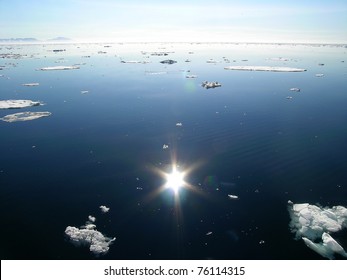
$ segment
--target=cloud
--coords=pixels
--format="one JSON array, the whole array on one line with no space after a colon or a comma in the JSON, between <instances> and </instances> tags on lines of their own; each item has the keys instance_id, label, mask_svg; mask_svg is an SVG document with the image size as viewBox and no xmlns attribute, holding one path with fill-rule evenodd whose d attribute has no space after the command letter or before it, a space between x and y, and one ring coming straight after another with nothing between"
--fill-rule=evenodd
<instances>
[{"instance_id":1,"label":"cloud","mask_svg":"<svg viewBox=\"0 0 347 280\"><path fill-rule=\"evenodd\" d=\"M334 206L331 208L324 208L308 204L310 203L294 204L290 201L288 201L288 208L291 220L289 225L292 231L295 235L296 239L302 239L308 247L322 256L330 259L334 259L334 254L339 254L342 256L347 258L347 254L343 247L329 234L337 232L347 227L347 208L340 206Z\"/></svg>"}]
</instances>

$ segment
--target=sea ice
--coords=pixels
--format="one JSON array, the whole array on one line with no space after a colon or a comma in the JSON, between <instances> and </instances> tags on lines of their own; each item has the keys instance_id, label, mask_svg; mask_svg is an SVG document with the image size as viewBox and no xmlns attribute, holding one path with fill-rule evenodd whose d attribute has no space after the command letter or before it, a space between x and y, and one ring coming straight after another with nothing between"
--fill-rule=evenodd
<instances>
[{"instance_id":1,"label":"sea ice","mask_svg":"<svg viewBox=\"0 0 347 280\"><path fill-rule=\"evenodd\" d=\"M324 75L325 74L319 73L314 75L317 77L323 77Z\"/></svg>"},{"instance_id":2,"label":"sea ice","mask_svg":"<svg viewBox=\"0 0 347 280\"><path fill-rule=\"evenodd\" d=\"M300 89L298 88L290 88L290 91L299 92L300 92Z\"/></svg>"},{"instance_id":3,"label":"sea ice","mask_svg":"<svg viewBox=\"0 0 347 280\"><path fill-rule=\"evenodd\" d=\"M96 220L97 219L93 216L89 215L88 218L89 221L91 222L95 222Z\"/></svg>"},{"instance_id":4,"label":"sea ice","mask_svg":"<svg viewBox=\"0 0 347 280\"><path fill-rule=\"evenodd\" d=\"M221 87L221 84L217 82L211 82L205 81L202 83L202 87L206 88L207 89L218 87Z\"/></svg>"},{"instance_id":5,"label":"sea ice","mask_svg":"<svg viewBox=\"0 0 347 280\"><path fill-rule=\"evenodd\" d=\"M22 86L32 87L35 86L39 86L39 83L24 83L26 84L22 84Z\"/></svg>"},{"instance_id":6,"label":"sea ice","mask_svg":"<svg viewBox=\"0 0 347 280\"><path fill-rule=\"evenodd\" d=\"M294 204L290 201L288 201L288 208L291 220L289 225L292 231L295 235L296 239L302 238L305 243L308 247L324 257L332 259L336 253L341 255L347 258L347 254L343 248L329 233L337 232L347 227L347 208L340 206L334 206L331 208L324 208L306 203L300 204Z\"/></svg>"},{"instance_id":7,"label":"sea ice","mask_svg":"<svg viewBox=\"0 0 347 280\"><path fill-rule=\"evenodd\" d=\"M169 59L167 60L160 61L160 63L165 64L172 64L177 63L177 61Z\"/></svg>"},{"instance_id":8,"label":"sea ice","mask_svg":"<svg viewBox=\"0 0 347 280\"><path fill-rule=\"evenodd\" d=\"M97 255L101 254L105 254L109 251L109 247L116 238L111 239L111 238L105 236L100 232L94 228L90 228L87 224L86 226L79 228L81 229L71 226L69 226L65 229L65 233L69 238L72 243L78 246L89 246L89 250L93 253Z\"/></svg>"},{"instance_id":9,"label":"sea ice","mask_svg":"<svg viewBox=\"0 0 347 280\"><path fill-rule=\"evenodd\" d=\"M262 71L281 72L303 72L308 70L300 68L284 67L280 67L262 66L227 66L223 68L226 70L235 70L254 71Z\"/></svg>"},{"instance_id":10,"label":"sea ice","mask_svg":"<svg viewBox=\"0 0 347 280\"><path fill-rule=\"evenodd\" d=\"M27 121L34 120L43 117L47 117L51 115L51 113L49 112L20 112L22 113L18 113L7 115L2 118L0 118L0 120L7 122Z\"/></svg>"},{"instance_id":11,"label":"sea ice","mask_svg":"<svg viewBox=\"0 0 347 280\"><path fill-rule=\"evenodd\" d=\"M27 107L43 105L44 104L38 101L26 100L0 100L0 109L19 109Z\"/></svg>"},{"instance_id":12,"label":"sea ice","mask_svg":"<svg viewBox=\"0 0 347 280\"><path fill-rule=\"evenodd\" d=\"M54 66L50 67L45 67L38 69L42 71L58 70L67 70L80 69L80 67L78 66Z\"/></svg>"},{"instance_id":13,"label":"sea ice","mask_svg":"<svg viewBox=\"0 0 347 280\"><path fill-rule=\"evenodd\" d=\"M186 78L191 79L199 77L196 75L191 74L193 75L186 75Z\"/></svg>"},{"instance_id":14,"label":"sea ice","mask_svg":"<svg viewBox=\"0 0 347 280\"><path fill-rule=\"evenodd\" d=\"M103 205L102 205L99 207L103 213L105 213L109 212L110 208Z\"/></svg>"},{"instance_id":15,"label":"sea ice","mask_svg":"<svg viewBox=\"0 0 347 280\"><path fill-rule=\"evenodd\" d=\"M229 194L228 197L231 199L235 200L239 198L238 196Z\"/></svg>"}]
</instances>

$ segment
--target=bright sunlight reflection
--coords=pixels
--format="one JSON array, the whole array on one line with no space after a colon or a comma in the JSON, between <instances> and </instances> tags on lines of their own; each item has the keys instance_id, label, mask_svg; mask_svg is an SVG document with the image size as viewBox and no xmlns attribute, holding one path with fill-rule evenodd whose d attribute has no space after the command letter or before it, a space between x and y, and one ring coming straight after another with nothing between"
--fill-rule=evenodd
<instances>
[{"instance_id":1,"label":"bright sunlight reflection","mask_svg":"<svg viewBox=\"0 0 347 280\"><path fill-rule=\"evenodd\" d=\"M184 174L177 171L178 170L173 170L172 173L166 175L166 179L167 181L165 185L166 188L169 188L173 190L175 194L177 194L180 188L185 184L184 179Z\"/></svg>"}]
</instances>

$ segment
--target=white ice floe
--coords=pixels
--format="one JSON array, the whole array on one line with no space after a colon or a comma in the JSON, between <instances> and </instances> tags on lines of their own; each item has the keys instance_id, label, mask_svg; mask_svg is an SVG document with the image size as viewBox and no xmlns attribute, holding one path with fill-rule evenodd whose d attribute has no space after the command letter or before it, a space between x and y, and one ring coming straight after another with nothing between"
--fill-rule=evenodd
<instances>
[{"instance_id":1,"label":"white ice floe","mask_svg":"<svg viewBox=\"0 0 347 280\"><path fill-rule=\"evenodd\" d=\"M96 220L97 219L93 216L89 215L88 218L89 221L91 222L95 222Z\"/></svg>"},{"instance_id":2,"label":"white ice floe","mask_svg":"<svg viewBox=\"0 0 347 280\"><path fill-rule=\"evenodd\" d=\"M169 148L169 145L165 144L164 144L162 148L164 150Z\"/></svg>"},{"instance_id":3,"label":"white ice floe","mask_svg":"<svg viewBox=\"0 0 347 280\"><path fill-rule=\"evenodd\" d=\"M99 207L103 213L105 213L109 212L110 208L103 205L102 205Z\"/></svg>"},{"instance_id":4,"label":"white ice floe","mask_svg":"<svg viewBox=\"0 0 347 280\"><path fill-rule=\"evenodd\" d=\"M209 231L211 232L207 232L206 235L207 236L212 234L214 232Z\"/></svg>"},{"instance_id":5,"label":"white ice floe","mask_svg":"<svg viewBox=\"0 0 347 280\"><path fill-rule=\"evenodd\" d=\"M177 125L176 126L180 127L184 125L180 122L179 122L175 124Z\"/></svg>"},{"instance_id":6,"label":"white ice floe","mask_svg":"<svg viewBox=\"0 0 347 280\"><path fill-rule=\"evenodd\" d=\"M289 100L293 98L292 96L287 96L286 99L290 99Z\"/></svg>"},{"instance_id":7,"label":"white ice floe","mask_svg":"<svg viewBox=\"0 0 347 280\"><path fill-rule=\"evenodd\" d=\"M95 229L95 224L94 227L90 227L90 224L80 228L72 227L74 226L69 226L65 229L65 233L69 238L72 243L78 246L89 246L89 250L96 255L105 254L109 251L109 247L116 238L110 238L103 235L102 233Z\"/></svg>"},{"instance_id":8,"label":"white ice floe","mask_svg":"<svg viewBox=\"0 0 347 280\"><path fill-rule=\"evenodd\" d=\"M323 77L324 75L325 74L319 73L314 75L317 77Z\"/></svg>"},{"instance_id":9,"label":"white ice floe","mask_svg":"<svg viewBox=\"0 0 347 280\"><path fill-rule=\"evenodd\" d=\"M21 85L24 86L31 87L35 86L39 86L39 83L25 83Z\"/></svg>"},{"instance_id":10,"label":"white ice floe","mask_svg":"<svg viewBox=\"0 0 347 280\"><path fill-rule=\"evenodd\" d=\"M333 259L335 254L339 254L342 256L347 258L347 253L343 248L329 233L337 232L347 227L347 208L340 206L334 206L331 208L324 208L306 203L300 204L294 204L290 201L288 201L288 208L291 219L289 226L290 226L291 230L295 235L296 239L302 239L308 247L324 257L331 259Z\"/></svg>"},{"instance_id":11,"label":"white ice floe","mask_svg":"<svg viewBox=\"0 0 347 280\"><path fill-rule=\"evenodd\" d=\"M149 61L142 61L134 60L130 60L124 61L126 60L121 60L121 63L136 64L146 64L151 62Z\"/></svg>"},{"instance_id":12,"label":"white ice floe","mask_svg":"<svg viewBox=\"0 0 347 280\"><path fill-rule=\"evenodd\" d=\"M197 78L198 76L193 74L191 75L186 75L186 78L191 79Z\"/></svg>"},{"instance_id":13,"label":"white ice floe","mask_svg":"<svg viewBox=\"0 0 347 280\"><path fill-rule=\"evenodd\" d=\"M0 100L0 109L19 109L27 107L43 105L44 104L38 101L26 100Z\"/></svg>"},{"instance_id":14,"label":"white ice floe","mask_svg":"<svg viewBox=\"0 0 347 280\"><path fill-rule=\"evenodd\" d=\"M87 90L83 90L82 89L81 94L86 94L90 92Z\"/></svg>"},{"instance_id":15,"label":"white ice floe","mask_svg":"<svg viewBox=\"0 0 347 280\"><path fill-rule=\"evenodd\" d=\"M268 58L268 60L277 61L289 61L289 58L279 57L274 57L272 58Z\"/></svg>"},{"instance_id":16,"label":"white ice floe","mask_svg":"<svg viewBox=\"0 0 347 280\"><path fill-rule=\"evenodd\" d=\"M201 84L202 86L203 87L207 89L218 87L221 87L221 84L217 82L211 82L205 81Z\"/></svg>"},{"instance_id":17,"label":"white ice floe","mask_svg":"<svg viewBox=\"0 0 347 280\"><path fill-rule=\"evenodd\" d=\"M51 113L49 112L20 112L22 113L18 113L7 115L2 118L0 118L0 120L7 122L8 122L29 121L44 117L47 117L51 115Z\"/></svg>"},{"instance_id":18,"label":"white ice floe","mask_svg":"<svg viewBox=\"0 0 347 280\"><path fill-rule=\"evenodd\" d=\"M231 199L236 200L240 198L236 195L232 195L230 194L227 196Z\"/></svg>"},{"instance_id":19,"label":"white ice floe","mask_svg":"<svg viewBox=\"0 0 347 280\"><path fill-rule=\"evenodd\" d=\"M223 68L226 70L235 70L254 71L261 71L280 72L303 72L308 70L300 68L284 67L280 67L262 66L227 66Z\"/></svg>"},{"instance_id":20,"label":"white ice floe","mask_svg":"<svg viewBox=\"0 0 347 280\"><path fill-rule=\"evenodd\" d=\"M299 92L300 92L300 89L298 88L290 88L290 91Z\"/></svg>"},{"instance_id":21,"label":"white ice floe","mask_svg":"<svg viewBox=\"0 0 347 280\"><path fill-rule=\"evenodd\" d=\"M58 70L69 70L80 69L80 67L78 66L53 66L49 67L45 67L38 69L42 71Z\"/></svg>"}]
</instances>

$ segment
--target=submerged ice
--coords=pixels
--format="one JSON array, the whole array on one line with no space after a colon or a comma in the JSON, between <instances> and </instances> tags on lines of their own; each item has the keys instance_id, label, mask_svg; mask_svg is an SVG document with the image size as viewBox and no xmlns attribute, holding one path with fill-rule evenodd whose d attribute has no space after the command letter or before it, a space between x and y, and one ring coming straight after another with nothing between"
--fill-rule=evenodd
<instances>
[{"instance_id":1,"label":"submerged ice","mask_svg":"<svg viewBox=\"0 0 347 280\"><path fill-rule=\"evenodd\" d=\"M339 254L342 256L347 258L347 254L343 247L329 234L331 233L335 233L347 227L347 208L340 206L334 206L331 208L324 208L308 204L310 203L295 204L290 201L288 203L288 208L291 220L289 225L293 233L295 233L296 239L302 238L307 246L322 256L330 259L334 259L334 254Z\"/></svg>"}]
</instances>

